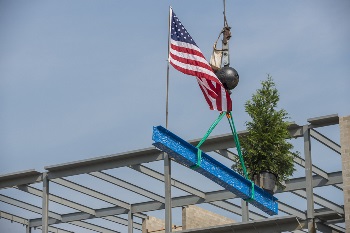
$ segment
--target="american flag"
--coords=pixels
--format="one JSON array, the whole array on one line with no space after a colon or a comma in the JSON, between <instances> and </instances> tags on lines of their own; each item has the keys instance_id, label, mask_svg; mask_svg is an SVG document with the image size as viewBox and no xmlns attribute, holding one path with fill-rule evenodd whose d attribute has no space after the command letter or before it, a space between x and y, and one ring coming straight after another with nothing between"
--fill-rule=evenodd
<instances>
[{"instance_id":1,"label":"american flag","mask_svg":"<svg viewBox=\"0 0 350 233\"><path fill-rule=\"evenodd\" d=\"M232 102L228 92L214 73L211 67L198 47L195 42L171 8L170 9L170 42L169 61L172 66L179 71L185 74L197 77L197 81L206 101L208 103L210 110L227 111L232 111Z\"/></svg>"}]
</instances>

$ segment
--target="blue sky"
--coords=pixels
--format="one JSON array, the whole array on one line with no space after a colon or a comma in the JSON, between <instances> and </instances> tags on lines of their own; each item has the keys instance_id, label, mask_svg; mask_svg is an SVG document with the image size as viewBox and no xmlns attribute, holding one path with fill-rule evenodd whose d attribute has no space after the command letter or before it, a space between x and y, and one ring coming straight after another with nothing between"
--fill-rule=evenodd
<instances>
[{"instance_id":1,"label":"blue sky","mask_svg":"<svg viewBox=\"0 0 350 233\"><path fill-rule=\"evenodd\" d=\"M206 57L210 57L212 46L223 26L222 1L195 0L189 1L88 1L76 0L44 1L40 0L26 1L4 1L0 2L0 144L0 174L35 168L42 172L45 166L147 147L151 146L152 125L165 125L165 99L168 22L168 8L170 4ZM240 82L232 95L237 130L243 130L249 118L244 111L244 105L268 74L272 75L280 92L280 107L288 111L293 122L305 124L307 118L337 113L341 116L350 115L349 73L350 49L350 2L345 0L278 1L274 0L259 1L227 0L227 19L232 31L232 37L230 41L231 65L240 73ZM209 110L193 77L184 75L170 68L169 129L185 139L201 138L218 113ZM220 124L213 134L228 133L228 124Z\"/></svg>"}]
</instances>

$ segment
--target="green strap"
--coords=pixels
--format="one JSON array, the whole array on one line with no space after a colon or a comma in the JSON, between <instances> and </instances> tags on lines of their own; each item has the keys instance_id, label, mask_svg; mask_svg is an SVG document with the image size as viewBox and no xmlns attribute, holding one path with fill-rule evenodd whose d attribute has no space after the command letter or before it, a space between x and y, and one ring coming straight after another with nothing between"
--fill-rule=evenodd
<instances>
[{"instance_id":1,"label":"green strap","mask_svg":"<svg viewBox=\"0 0 350 233\"><path fill-rule=\"evenodd\" d=\"M244 200L249 202L253 200L254 200L255 196L255 187L254 182L250 180L250 181L252 185L251 190L251 194L250 198L244 199Z\"/></svg>"},{"instance_id":2,"label":"green strap","mask_svg":"<svg viewBox=\"0 0 350 233\"><path fill-rule=\"evenodd\" d=\"M224 116L226 112L221 112L217 119L214 122L210 127L207 132L201 140L196 147L199 148L205 141L211 133L213 130Z\"/></svg>"},{"instance_id":3,"label":"green strap","mask_svg":"<svg viewBox=\"0 0 350 233\"><path fill-rule=\"evenodd\" d=\"M196 168L200 167L202 158L202 152L199 148L206 140L211 133L224 116L226 112L221 112L217 119L214 122L210 127L204 136L201 140L196 147L198 149L197 152L197 160L196 164L191 166L190 168L193 169L198 169Z\"/></svg>"},{"instance_id":4,"label":"green strap","mask_svg":"<svg viewBox=\"0 0 350 233\"><path fill-rule=\"evenodd\" d=\"M200 167L202 158L202 152L198 147L197 154L197 162L196 164L191 166L190 168L193 169L198 169L196 168Z\"/></svg>"},{"instance_id":5,"label":"green strap","mask_svg":"<svg viewBox=\"0 0 350 233\"><path fill-rule=\"evenodd\" d=\"M245 178L248 179L251 183L251 194L250 198L244 199L244 200L249 202L255 198L255 185L253 181L249 180L248 175L245 165L243 157L241 152L241 148L237 132L235 126L231 111L230 113L229 111L226 115L230 124L230 127L236 144L237 150L242 167Z\"/></svg>"},{"instance_id":6,"label":"green strap","mask_svg":"<svg viewBox=\"0 0 350 233\"><path fill-rule=\"evenodd\" d=\"M240 162L242 166L243 172L246 179L248 179L248 176L244 161L241 151L241 149L237 132L235 127L233 118L231 112L228 112L226 115L229 122L230 126L234 139L234 140L236 144L237 150L239 157Z\"/></svg>"}]
</instances>

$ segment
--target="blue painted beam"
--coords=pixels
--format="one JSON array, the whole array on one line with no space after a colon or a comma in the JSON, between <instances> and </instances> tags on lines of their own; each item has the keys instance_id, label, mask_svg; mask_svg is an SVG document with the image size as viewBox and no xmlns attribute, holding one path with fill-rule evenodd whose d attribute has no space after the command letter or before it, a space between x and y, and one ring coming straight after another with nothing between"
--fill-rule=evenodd
<instances>
[{"instance_id":1,"label":"blue painted beam","mask_svg":"<svg viewBox=\"0 0 350 233\"><path fill-rule=\"evenodd\" d=\"M252 186L251 182L239 174L202 152L202 157L201 166L194 170L196 171L243 199L251 198ZM153 127L153 139L155 143L153 145L165 152L177 162L187 167L190 167L197 164L197 153L198 149L176 135L161 126ZM278 209L277 198L276 198L258 186L254 185L254 190L255 192L254 199L249 202L269 215L274 215L278 214Z\"/></svg>"}]
</instances>

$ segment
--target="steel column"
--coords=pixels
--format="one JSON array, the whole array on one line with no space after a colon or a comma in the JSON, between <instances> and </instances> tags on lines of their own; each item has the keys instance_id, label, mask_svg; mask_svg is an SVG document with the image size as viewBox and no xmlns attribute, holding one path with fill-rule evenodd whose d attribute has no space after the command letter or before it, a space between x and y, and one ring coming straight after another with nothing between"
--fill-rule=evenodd
<instances>
[{"instance_id":1,"label":"steel column","mask_svg":"<svg viewBox=\"0 0 350 233\"><path fill-rule=\"evenodd\" d=\"M314 209L313 191L312 176L312 168L311 149L310 134L310 130L308 125L303 125L304 145L305 167L306 187L307 209L307 218L308 232L310 233L314 233L316 232L315 228Z\"/></svg>"},{"instance_id":2,"label":"steel column","mask_svg":"<svg viewBox=\"0 0 350 233\"><path fill-rule=\"evenodd\" d=\"M26 227L26 233L31 233L31 226L30 228L28 224Z\"/></svg>"},{"instance_id":3,"label":"steel column","mask_svg":"<svg viewBox=\"0 0 350 233\"><path fill-rule=\"evenodd\" d=\"M168 154L166 153L164 153L164 174L165 194L165 233L172 232L172 211L171 206L172 208L171 197L171 160Z\"/></svg>"},{"instance_id":4,"label":"steel column","mask_svg":"<svg viewBox=\"0 0 350 233\"><path fill-rule=\"evenodd\" d=\"M42 205L42 224L43 222L42 229L42 233L48 233L48 227L49 201L49 181L47 173L45 173L47 172L43 173L43 186Z\"/></svg>"},{"instance_id":5,"label":"steel column","mask_svg":"<svg viewBox=\"0 0 350 233\"><path fill-rule=\"evenodd\" d=\"M241 199L242 215L242 222L246 222L249 221L249 215L248 202L247 202L242 199Z\"/></svg>"},{"instance_id":6,"label":"steel column","mask_svg":"<svg viewBox=\"0 0 350 233\"><path fill-rule=\"evenodd\" d=\"M133 215L131 210L129 210L128 215L128 233L133 233Z\"/></svg>"}]
</instances>

